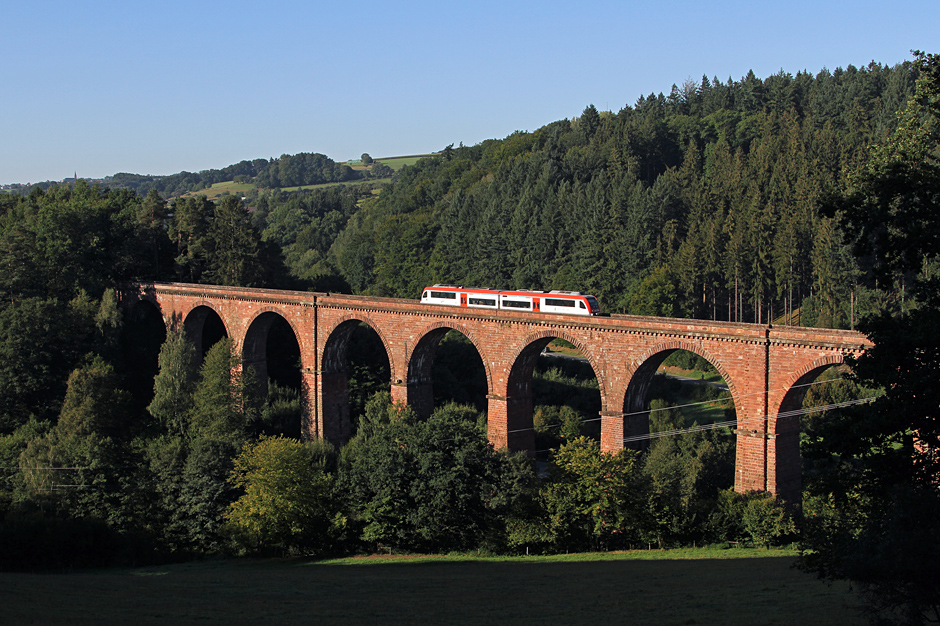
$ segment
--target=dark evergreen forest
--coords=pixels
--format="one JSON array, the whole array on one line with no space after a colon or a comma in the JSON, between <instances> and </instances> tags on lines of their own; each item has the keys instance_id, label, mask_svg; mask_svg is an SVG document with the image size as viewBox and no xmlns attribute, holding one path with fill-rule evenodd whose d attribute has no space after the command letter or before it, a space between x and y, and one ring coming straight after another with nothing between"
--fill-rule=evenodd
<instances>
[{"instance_id":1,"label":"dark evergreen forest","mask_svg":"<svg viewBox=\"0 0 940 626\"><path fill-rule=\"evenodd\" d=\"M335 241L329 258L355 292L413 298L427 283L446 282L495 287L579 290L597 295L606 311L756 322L786 319L795 324L850 327L853 310L878 308L877 296L858 281L859 269L836 222L819 210L827 198L844 190L848 176L865 157L868 143L885 138L894 128L897 112L912 93L916 73L909 64L890 68L873 63L867 67L792 76L782 73L761 80L750 74L739 81L703 80L645 98L613 115L588 106L579 118L551 123L531 133L518 132L502 140L449 149L400 172L397 181L363 206Z\"/></svg>"},{"instance_id":2,"label":"dark evergreen forest","mask_svg":"<svg viewBox=\"0 0 940 626\"><path fill-rule=\"evenodd\" d=\"M612 113L587 106L579 117L471 146L450 146L395 173L392 182L358 181L359 174L316 153L242 162L224 169L169 177L113 176L106 185L37 186L24 195L0 194L0 539L2 568L40 569L222 554L320 554L378 550L540 552L745 541L760 545L795 539L799 510L766 494L733 494L733 439L715 431L659 439L641 453L600 454L594 427L583 422L598 410L581 364L540 369L536 377L538 441L551 450L540 475L531 460L489 447L472 345L454 336L443 341L440 354L457 356L435 366L436 413L424 422L388 399L386 365L367 336L350 340L350 387L358 432L340 451L321 441L299 442L299 378L290 366L270 368L271 380L256 380L250 367L233 376L240 358L221 329L199 350L154 313L121 311L114 290L124 281L171 281L314 290L414 298L428 283L449 282L490 287L576 290L596 294L607 312L861 329L897 341L909 319L929 344L935 287L936 125L940 62L922 54L912 63L726 80L689 81ZM823 423L804 418L808 455L805 534L822 558L808 565L829 576L850 577L826 540L840 536L852 552L861 525L878 517L852 496L875 475L866 455L883 420L861 435L845 426L845 416ZM811 402L833 402L921 364L891 363L924 352L914 346L903 355L859 362L859 379L814 389ZM256 187L246 198L185 195L201 186L237 178ZM654 431L692 426L681 412L652 396ZM883 455L910 448L911 430L893 422ZM840 496L862 513L848 522L833 504ZM865 502L885 503L884 491L869 490ZM329 182L346 184L312 189L283 189ZM288 338L279 349L295 357Z\"/></svg>"}]
</instances>

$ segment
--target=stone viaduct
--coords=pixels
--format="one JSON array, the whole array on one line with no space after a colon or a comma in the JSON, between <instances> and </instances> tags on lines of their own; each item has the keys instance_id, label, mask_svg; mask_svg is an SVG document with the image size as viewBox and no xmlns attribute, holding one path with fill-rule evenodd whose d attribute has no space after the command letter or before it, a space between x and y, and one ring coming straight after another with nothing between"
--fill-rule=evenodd
<instances>
[{"instance_id":1,"label":"stone viaduct","mask_svg":"<svg viewBox=\"0 0 940 626\"><path fill-rule=\"evenodd\" d=\"M851 331L635 316L583 317L508 311L491 312L422 304L412 300L173 283L128 286L120 295L127 309L151 305L157 307L166 325L180 324L198 347L208 318L216 316L242 353L243 365L253 365L261 380L267 379L266 344L271 324L280 317L290 325L300 348L302 381L306 396L305 434L341 443L350 436L346 349L353 330L362 322L374 329L384 345L391 370L390 388L393 400L407 402L420 414L429 414L433 408L431 371L437 344L450 329L458 330L472 342L483 360L488 388L488 436L495 447L534 452L532 374L539 354L554 337L572 342L590 362L599 384L601 400L601 448L607 452L624 448L624 439L649 432L647 390L654 372L673 350L684 349L706 358L723 376L733 397L737 417L735 490L768 490L791 502L800 502L799 418L776 416L800 406L806 388L801 386L829 367L842 363L846 354L858 354L871 344L863 334Z\"/></svg>"}]
</instances>

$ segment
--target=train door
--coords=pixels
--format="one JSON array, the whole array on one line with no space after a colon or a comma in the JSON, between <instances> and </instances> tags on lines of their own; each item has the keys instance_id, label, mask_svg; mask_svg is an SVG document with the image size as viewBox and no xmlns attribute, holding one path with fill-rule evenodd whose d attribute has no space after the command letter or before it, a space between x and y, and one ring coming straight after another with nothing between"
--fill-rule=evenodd
<instances>
[{"instance_id":1,"label":"train door","mask_svg":"<svg viewBox=\"0 0 940 626\"><path fill-rule=\"evenodd\" d=\"M540 312L540 298L534 298L532 299L533 305L533 312Z\"/></svg>"},{"instance_id":2,"label":"train door","mask_svg":"<svg viewBox=\"0 0 940 626\"><path fill-rule=\"evenodd\" d=\"M465 293L461 293L460 296L460 306L462 307L466 307L467 305L467 294Z\"/></svg>"}]
</instances>

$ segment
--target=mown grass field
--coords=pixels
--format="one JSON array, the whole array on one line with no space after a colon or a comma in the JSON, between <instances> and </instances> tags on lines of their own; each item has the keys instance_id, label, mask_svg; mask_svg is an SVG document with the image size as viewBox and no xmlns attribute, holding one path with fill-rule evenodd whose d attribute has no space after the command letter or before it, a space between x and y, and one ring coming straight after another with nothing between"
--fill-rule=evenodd
<instances>
[{"instance_id":1,"label":"mown grass field","mask_svg":"<svg viewBox=\"0 0 940 626\"><path fill-rule=\"evenodd\" d=\"M844 585L829 586L793 568L793 552L753 550L700 550L482 559L471 557L375 557L316 562L297 560L201 562L140 569L121 569L61 574L0 573L0 623L19 624L246 624L259 622L282 624L564 624L587 623L647 624L799 624L803 626L865 624L858 598Z\"/></svg>"},{"instance_id":2,"label":"mown grass field","mask_svg":"<svg viewBox=\"0 0 940 626\"><path fill-rule=\"evenodd\" d=\"M414 165L419 160L426 157L433 156L433 154L424 154L420 155L413 155L403 156L387 157L374 159L375 161L383 164L397 171L406 165Z\"/></svg>"},{"instance_id":3,"label":"mown grass field","mask_svg":"<svg viewBox=\"0 0 940 626\"><path fill-rule=\"evenodd\" d=\"M205 195L211 200L217 200L226 194L235 195L240 197L246 194L255 187L253 184L243 183L236 183L233 181L228 181L215 184L199 191L187 193L183 197L199 195Z\"/></svg>"}]
</instances>

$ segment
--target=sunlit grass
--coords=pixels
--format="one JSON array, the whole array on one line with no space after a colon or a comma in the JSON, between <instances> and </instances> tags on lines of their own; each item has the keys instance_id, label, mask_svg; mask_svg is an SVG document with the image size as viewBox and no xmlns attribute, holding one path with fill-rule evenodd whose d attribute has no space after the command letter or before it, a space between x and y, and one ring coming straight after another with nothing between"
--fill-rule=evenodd
<instances>
[{"instance_id":1,"label":"sunlit grass","mask_svg":"<svg viewBox=\"0 0 940 626\"><path fill-rule=\"evenodd\" d=\"M187 193L181 197L187 197L199 195L203 195L212 200L218 199L225 195L231 195L242 196L247 194L256 187L249 183L236 183L233 181L227 181L214 184L204 189Z\"/></svg>"},{"instance_id":2,"label":"sunlit grass","mask_svg":"<svg viewBox=\"0 0 940 626\"><path fill-rule=\"evenodd\" d=\"M352 565L356 566L369 565L440 563L575 563L634 560L669 560L738 559L782 557L794 558L799 554L795 549L787 548L766 549L758 548L724 548L710 547L661 550L651 547L650 549L623 551L521 556L494 555L473 553L459 553L440 555L416 555L380 554L311 561L309 565Z\"/></svg>"},{"instance_id":3,"label":"sunlit grass","mask_svg":"<svg viewBox=\"0 0 940 626\"><path fill-rule=\"evenodd\" d=\"M216 623L341 624L364 623L387 624L530 624L579 623L779 625L865 624L857 597L843 584L829 585L793 568L794 552L751 549L704 549L563 555L548 557L493 557L474 555L379 557L317 561L298 559L207 561L152 567L49 575L0 573L0 585L4 590L3 622L14 624L163 624Z\"/></svg>"},{"instance_id":4,"label":"sunlit grass","mask_svg":"<svg viewBox=\"0 0 940 626\"><path fill-rule=\"evenodd\" d=\"M435 155L431 154L423 154L421 155L413 155L389 157L374 159L375 162L383 164L397 171L406 165L410 166L415 164L418 160Z\"/></svg>"}]
</instances>

